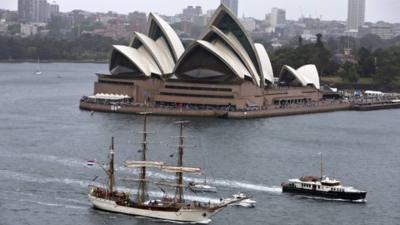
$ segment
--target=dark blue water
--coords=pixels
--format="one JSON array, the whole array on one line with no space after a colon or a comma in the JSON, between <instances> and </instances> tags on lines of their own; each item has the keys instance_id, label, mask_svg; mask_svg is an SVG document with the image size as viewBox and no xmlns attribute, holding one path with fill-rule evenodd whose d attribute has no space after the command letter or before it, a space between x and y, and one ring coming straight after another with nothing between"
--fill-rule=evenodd
<instances>
[{"instance_id":1,"label":"dark blue water","mask_svg":"<svg viewBox=\"0 0 400 225\"><path fill-rule=\"evenodd\" d=\"M205 168L209 183L218 187L219 194L202 196L206 200L230 195L240 191L253 195L257 202L256 209L238 208L228 208L213 218L212 224L355 224L400 224L400 110L387 110L371 112L344 112L250 120L231 120L200 118L191 118L192 123L185 129L188 145L194 146L186 149L185 164ZM95 72L107 70L107 65L97 64L42 64L43 75L38 76L33 74L36 64L0 64L0 225L28 224L32 225L53 224L67 225L72 224L165 224L166 222L96 211L87 202L87 186L95 175L103 175L101 168L86 166L86 159L105 160L111 136L115 136L119 178L128 178L132 172L121 167L124 159L137 159L140 137L136 132L142 130L142 116L95 113L92 117L89 112L78 110L80 96L92 93ZM279 189L280 183L290 178L306 175L319 174L319 152L323 152L327 174L340 179L343 183L368 191L366 205L335 201L326 201L282 194ZM152 132L149 158L174 163L175 159L168 156L175 152L177 128L172 122L182 118L162 117L150 117L148 125ZM119 187L135 191L135 183L121 179L117 183ZM150 176L167 179L172 176L154 171ZM155 186L151 193L156 195L160 193ZM190 197L196 199L201 197L189 193Z\"/></svg>"}]
</instances>

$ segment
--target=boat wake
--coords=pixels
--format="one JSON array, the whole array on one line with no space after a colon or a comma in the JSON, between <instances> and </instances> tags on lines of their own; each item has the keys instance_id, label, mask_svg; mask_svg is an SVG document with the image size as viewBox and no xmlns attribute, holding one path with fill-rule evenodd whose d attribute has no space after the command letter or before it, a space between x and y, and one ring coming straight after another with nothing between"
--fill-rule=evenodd
<instances>
[{"instance_id":1,"label":"boat wake","mask_svg":"<svg viewBox=\"0 0 400 225\"><path fill-rule=\"evenodd\" d=\"M214 184L220 186L228 187L232 187L242 189L252 190L256 191L274 193L282 193L282 191L281 187L277 186L271 186L271 187L255 184L244 182L229 180L222 180L218 179L211 182Z\"/></svg>"},{"instance_id":2,"label":"boat wake","mask_svg":"<svg viewBox=\"0 0 400 225\"><path fill-rule=\"evenodd\" d=\"M54 199L58 200L68 202L74 203L82 205L91 205L86 201L80 200L68 198L62 198L58 197Z\"/></svg>"},{"instance_id":3,"label":"boat wake","mask_svg":"<svg viewBox=\"0 0 400 225\"><path fill-rule=\"evenodd\" d=\"M40 183L44 183L42 184L49 183L55 183L72 184L76 184L80 186L87 187L92 182L86 181L73 179L65 178L64 179L60 178L43 177L31 175L29 174L12 171L4 170L0 170L0 175L2 175L5 177L25 182Z\"/></svg>"},{"instance_id":4,"label":"boat wake","mask_svg":"<svg viewBox=\"0 0 400 225\"><path fill-rule=\"evenodd\" d=\"M7 201L17 202L15 201L26 203L30 203L44 206L51 207L57 207L69 209L77 209L81 210L82 209L86 209L87 207L76 205L65 204L59 203L46 202L33 200L25 199L15 199L6 197L4 198L0 198Z\"/></svg>"},{"instance_id":5,"label":"boat wake","mask_svg":"<svg viewBox=\"0 0 400 225\"><path fill-rule=\"evenodd\" d=\"M238 181L232 180L220 179L216 179L210 178L207 182L208 184L213 185L230 189L243 189L262 192L275 193L282 193L282 188L279 186L267 186ZM150 171L152 172L148 172L149 177L172 180L175 179L175 176L163 174L162 173L154 172ZM195 182L200 183L204 182L204 179L189 177L185 177L184 180L187 181L191 181Z\"/></svg>"},{"instance_id":6,"label":"boat wake","mask_svg":"<svg viewBox=\"0 0 400 225\"><path fill-rule=\"evenodd\" d=\"M38 201L24 200L19 200L22 202L27 202L40 205L52 207L60 207L70 209L87 209L87 207L80 206L74 205L69 205L57 203L51 203Z\"/></svg>"},{"instance_id":7,"label":"boat wake","mask_svg":"<svg viewBox=\"0 0 400 225\"><path fill-rule=\"evenodd\" d=\"M365 203L368 201L365 199L354 200L342 199L327 198L323 197L313 196L299 195L299 197L304 198L317 200L330 201L343 202L360 203Z\"/></svg>"},{"instance_id":8,"label":"boat wake","mask_svg":"<svg viewBox=\"0 0 400 225\"><path fill-rule=\"evenodd\" d=\"M72 167L80 166L82 167L87 165L86 161L79 160L71 158L61 158L57 156L40 154L28 153L24 153L26 154L7 154L3 156L5 157L9 157L16 158L14 157L21 158L26 158L30 160L37 160L44 161L52 163L57 163L65 166Z\"/></svg>"},{"instance_id":9,"label":"boat wake","mask_svg":"<svg viewBox=\"0 0 400 225\"><path fill-rule=\"evenodd\" d=\"M261 192L276 193L281 193L281 186L266 186L258 184L254 184L247 182L231 180L223 179L215 179L210 177L207 181L208 184L215 186L223 187L229 189L235 189L255 191ZM22 154L18 155L5 155L11 157L20 157L45 161L56 163L66 166L71 167L81 167L96 168L102 170L98 167L89 167L86 160L79 160L72 158L62 158L55 156L51 155L35 154ZM174 180L176 176L152 171L148 171L149 177L170 180ZM117 168L117 171L131 175L132 169L121 166ZM185 177L184 180L189 181L200 183L204 182L204 179L191 177ZM66 179L66 182L80 182L82 181L72 180ZM84 186L87 186L85 182Z\"/></svg>"},{"instance_id":10,"label":"boat wake","mask_svg":"<svg viewBox=\"0 0 400 225\"><path fill-rule=\"evenodd\" d=\"M208 224L213 220L209 219L205 220L206 221L198 222L184 222L169 220L156 219L152 219L152 220L157 221L161 221L170 223L179 224ZM141 217L144 218L146 217ZM148 219L147 217L146 219Z\"/></svg>"},{"instance_id":11,"label":"boat wake","mask_svg":"<svg viewBox=\"0 0 400 225\"><path fill-rule=\"evenodd\" d=\"M102 186L101 183L86 181L74 179L64 178L65 179L55 178L43 177L31 175L29 174L12 171L4 170L0 170L0 175L7 178L25 182L40 183L44 184L51 183L57 183L61 184L78 186L87 188L90 185ZM208 202L215 203L220 202L220 199L207 197L203 197L187 195L186 194L185 198L193 201L204 202ZM116 189L126 192L133 193L137 193L137 189L133 189L122 186L117 186ZM164 193L160 191L149 191L149 196L160 198L164 197Z\"/></svg>"}]
</instances>

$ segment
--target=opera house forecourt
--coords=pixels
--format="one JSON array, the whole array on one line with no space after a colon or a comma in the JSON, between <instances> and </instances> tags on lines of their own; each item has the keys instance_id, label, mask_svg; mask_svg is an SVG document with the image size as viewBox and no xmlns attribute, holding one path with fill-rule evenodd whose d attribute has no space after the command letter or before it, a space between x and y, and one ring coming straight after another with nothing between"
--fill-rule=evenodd
<instances>
[{"instance_id":1,"label":"opera house forecourt","mask_svg":"<svg viewBox=\"0 0 400 225\"><path fill-rule=\"evenodd\" d=\"M94 85L94 93L81 99L80 108L93 111L108 111L126 113L134 113L146 111L162 115L211 116L221 116L231 118L238 118L261 117L349 109L349 103L332 104L320 104L321 95L318 71L315 65L305 65L296 69L285 64L279 74L274 75L271 63L267 52L262 44L254 43L249 35L237 17L224 5L220 5L211 19L201 37L185 49L179 37L169 24L160 17L150 12L148 18L146 34L136 32L129 46L114 45L111 56L108 74L97 74L98 78Z\"/></svg>"}]
</instances>

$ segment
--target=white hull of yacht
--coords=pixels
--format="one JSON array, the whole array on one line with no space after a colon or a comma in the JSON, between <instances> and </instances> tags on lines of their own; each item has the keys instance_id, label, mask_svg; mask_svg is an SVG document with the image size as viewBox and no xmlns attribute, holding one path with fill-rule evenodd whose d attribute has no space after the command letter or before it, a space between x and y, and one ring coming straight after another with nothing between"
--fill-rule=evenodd
<instances>
[{"instance_id":1,"label":"white hull of yacht","mask_svg":"<svg viewBox=\"0 0 400 225\"><path fill-rule=\"evenodd\" d=\"M216 214L219 210L210 211L206 209L181 209L178 211L164 211L144 209L123 206L117 205L115 201L108 200L100 198L95 197L89 194L89 199L95 208L101 209L101 210L131 215L147 217L165 220L184 222L199 223L206 224L211 221L210 217Z\"/></svg>"},{"instance_id":2,"label":"white hull of yacht","mask_svg":"<svg viewBox=\"0 0 400 225\"><path fill-rule=\"evenodd\" d=\"M215 193L217 192L217 188L215 187L204 184L194 184L196 185L191 185L189 186L190 190L192 190L194 192L208 192Z\"/></svg>"}]
</instances>

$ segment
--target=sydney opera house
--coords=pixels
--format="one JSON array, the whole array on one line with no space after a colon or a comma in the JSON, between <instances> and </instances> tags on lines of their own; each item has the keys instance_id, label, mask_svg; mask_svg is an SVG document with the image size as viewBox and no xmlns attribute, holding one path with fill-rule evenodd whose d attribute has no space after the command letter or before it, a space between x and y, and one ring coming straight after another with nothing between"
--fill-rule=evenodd
<instances>
[{"instance_id":1,"label":"sydney opera house","mask_svg":"<svg viewBox=\"0 0 400 225\"><path fill-rule=\"evenodd\" d=\"M94 94L109 94L127 96L137 103L147 103L157 105L167 105L180 104L222 107L231 106L237 109L242 109L248 107L264 108L274 104L309 102L318 100L320 87L318 72L314 65L305 65L297 69L291 67L287 65L283 67L280 73L274 75L268 53L262 44L254 43L252 39L238 19L226 6L221 5L215 12L206 29L199 39L195 41L185 49L180 39L171 26L160 17L151 13L148 17L147 30L146 34L136 32L129 46L114 45L109 65L109 74L97 74L98 78L95 83Z\"/></svg>"}]
</instances>

